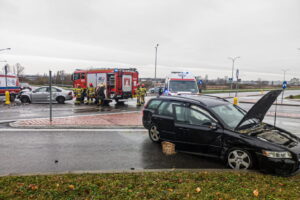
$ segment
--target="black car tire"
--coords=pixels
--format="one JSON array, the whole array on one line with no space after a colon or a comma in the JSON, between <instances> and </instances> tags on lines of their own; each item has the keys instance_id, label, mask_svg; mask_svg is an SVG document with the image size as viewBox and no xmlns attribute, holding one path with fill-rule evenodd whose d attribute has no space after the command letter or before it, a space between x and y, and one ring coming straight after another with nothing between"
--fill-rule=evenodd
<instances>
[{"instance_id":1,"label":"black car tire","mask_svg":"<svg viewBox=\"0 0 300 200\"><path fill-rule=\"evenodd\" d=\"M156 126L157 125L151 124L150 128L148 129L149 133L149 136L152 142L156 142L157 143L161 142L159 133Z\"/></svg>"},{"instance_id":2,"label":"black car tire","mask_svg":"<svg viewBox=\"0 0 300 200\"><path fill-rule=\"evenodd\" d=\"M233 148L229 150L226 158L227 160L227 164L231 169L242 170L242 169L245 170L250 169L253 165L253 159L251 155L248 151L238 148Z\"/></svg>"},{"instance_id":3,"label":"black car tire","mask_svg":"<svg viewBox=\"0 0 300 200\"><path fill-rule=\"evenodd\" d=\"M30 103L30 101L29 97L25 96L22 96L20 99L22 103Z\"/></svg>"},{"instance_id":4,"label":"black car tire","mask_svg":"<svg viewBox=\"0 0 300 200\"><path fill-rule=\"evenodd\" d=\"M60 104L64 104L65 102L65 98L61 96L57 98L57 102Z\"/></svg>"}]
</instances>

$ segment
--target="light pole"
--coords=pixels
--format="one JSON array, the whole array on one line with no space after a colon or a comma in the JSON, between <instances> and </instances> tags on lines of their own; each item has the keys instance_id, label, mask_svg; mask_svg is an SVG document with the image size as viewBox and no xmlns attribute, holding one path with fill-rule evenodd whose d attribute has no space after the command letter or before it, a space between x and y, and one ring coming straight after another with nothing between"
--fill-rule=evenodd
<instances>
[{"instance_id":1,"label":"light pole","mask_svg":"<svg viewBox=\"0 0 300 200\"><path fill-rule=\"evenodd\" d=\"M233 84L233 80L234 68L234 64L236 59L240 58L240 56L235 56L237 57L228 57L228 59L232 60L232 70L231 83L230 92L232 90ZM230 93L229 91L229 95L230 97Z\"/></svg>"},{"instance_id":2,"label":"light pole","mask_svg":"<svg viewBox=\"0 0 300 200\"><path fill-rule=\"evenodd\" d=\"M159 44L158 43L155 47L155 83L157 83L157 75L156 77L157 69L157 52Z\"/></svg>"},{"instance_id":3,"label":"light pole","mask_svg":"<svg viewBox=\"0 0 300 200\"><path fill-rule=\"evenodd\" d=\"M288 71L290 70L288 69L282 69L283 73L284 73L283 82L283 84L286 80L285 79L287 70ZM282 94L281 105L283 103L284 93L285 88L283 88Z\"/></svg>"}]
</instances>

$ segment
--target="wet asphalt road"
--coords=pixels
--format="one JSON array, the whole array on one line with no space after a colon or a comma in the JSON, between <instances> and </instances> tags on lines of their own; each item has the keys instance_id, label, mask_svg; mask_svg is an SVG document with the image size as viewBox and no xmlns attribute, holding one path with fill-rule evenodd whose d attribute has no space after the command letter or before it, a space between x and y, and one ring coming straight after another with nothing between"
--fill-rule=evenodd
<instances>
[{"instance_id":1,"label":"wet asphalt road","mask_svg":"<svg viewBox=\"0 0 300 200\"><path fill-rule=\"evenodd\" d=\"M223 163L218 160L179 153L173 156L166 156L162 153L160 145L151 142L146 131L142 130L109 131L93 130L54 130L50 131L36 130L18 130L0 131L0 175L12 173L30 173L59 172L89 170L123 170L146 169L194 168L224 168Z\"/></svg>"}]
</instances>

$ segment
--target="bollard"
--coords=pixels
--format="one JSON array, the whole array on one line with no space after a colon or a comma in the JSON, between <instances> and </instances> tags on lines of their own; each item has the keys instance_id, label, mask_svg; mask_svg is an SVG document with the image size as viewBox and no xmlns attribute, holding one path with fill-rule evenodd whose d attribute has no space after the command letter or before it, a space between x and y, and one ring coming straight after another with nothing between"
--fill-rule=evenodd
<instances>
[{"instance_id":1,"label":"bollard","mask_svg":"<svg viewBox=\"0 0 300 200\"><path fill-rule=\"evenodd\" d=\"M238 105L238 97L234 97L233 99L233 103L234 105Z\"/></svg>"},{"instance_id":2,"label":"bollard","mask_svg":"<svg viewBox=\"0 0 300 200\"><path fill-rule=\"evenodd\" d=\"M11 103L10 100L10 95L9 91L6 91L5 94L5 104L8 105Z\"/></svg>"}]
</instances>

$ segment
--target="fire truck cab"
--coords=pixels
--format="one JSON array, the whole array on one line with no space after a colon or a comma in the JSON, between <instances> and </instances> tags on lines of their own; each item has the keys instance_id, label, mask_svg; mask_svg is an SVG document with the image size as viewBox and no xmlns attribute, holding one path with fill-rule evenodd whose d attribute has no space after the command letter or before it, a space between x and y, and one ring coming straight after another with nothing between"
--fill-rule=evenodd
<instances>
[{"instance_id":1,"label":"fire truck cab","mask_svg":"<svg viewBox=\"0 0 300 200\"><path fill-rule=\"evenodd\" d=\"M125 69L119 68L100 68L102 69L81 70L77 70L73 73L72 77L73 83L73 87L75 88L79 86L82 88L86 88L92 83L94 87L96 87L103 83L106 85L106 97L105 101L109 101L114 100L117 102L120 100L131 98L135 96L135 91L137 87L138 81L138 71L134 68Z\"/></svg>"}]
</instances>

